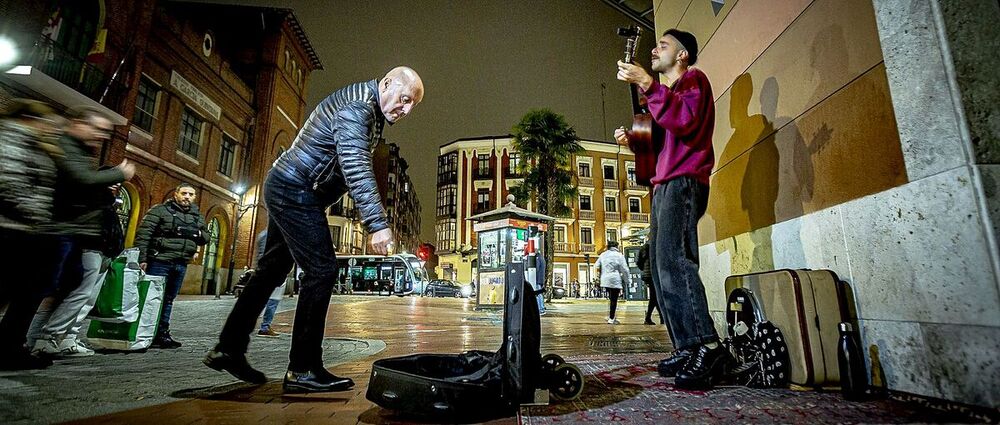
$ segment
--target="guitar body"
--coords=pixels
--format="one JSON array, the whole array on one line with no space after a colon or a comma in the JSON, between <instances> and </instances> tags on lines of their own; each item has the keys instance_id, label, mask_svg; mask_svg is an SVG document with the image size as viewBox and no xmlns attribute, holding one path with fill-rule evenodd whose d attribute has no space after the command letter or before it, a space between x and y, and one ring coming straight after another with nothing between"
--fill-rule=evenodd
<instances>
[{"instance_id":1,"label":"guitar body","mask_svg":"<svg viewBox=\"0 0 1000 425\"><path fill-rule=\"evenodd\" d=\"M644 113L634 115L632 128L626 132L630 148L635 155L636 169L636 182L643 186L653 188L651 180L655 175L657 158L662 147L662 130L652 119L651 114Z\"/></svg>"}]
</instances>

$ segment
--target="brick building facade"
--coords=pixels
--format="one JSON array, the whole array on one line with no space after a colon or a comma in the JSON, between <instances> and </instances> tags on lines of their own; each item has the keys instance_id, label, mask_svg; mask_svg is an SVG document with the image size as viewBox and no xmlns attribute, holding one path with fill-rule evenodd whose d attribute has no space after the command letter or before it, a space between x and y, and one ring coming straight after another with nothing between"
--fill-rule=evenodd
<instances>
[{"instance_id":1,"label":"brick building facade","mask_svg":"<svg viewBox=\"0 0 1000 425\"><path fill-rule=\"evenodd\" d=\"M17 67L0 78L1 97L33 97L64 108L85 104L104 109L117 123L116 134L101 153L102 163L115 164L126 158L137 166L137 175L124 185L122 215L127 247L132 243L138 222L149 208L169 198L175 186L186 181L198 190L197 204L210 227L211 241L190 263L182 293L213 293L224 288L230 259L238 270L252 263L253 236L266 226L266 213L259 195L262 181L272 163L290 144L307 114L305 96L310 72L322 67L292 10L159 0L126 1L116 0L52 0L41 6L33 3L17 19L38 24L23 24L20 40L34 40ZM234 239L235 217L241 217Z\"/></svg>"}]
</instances>

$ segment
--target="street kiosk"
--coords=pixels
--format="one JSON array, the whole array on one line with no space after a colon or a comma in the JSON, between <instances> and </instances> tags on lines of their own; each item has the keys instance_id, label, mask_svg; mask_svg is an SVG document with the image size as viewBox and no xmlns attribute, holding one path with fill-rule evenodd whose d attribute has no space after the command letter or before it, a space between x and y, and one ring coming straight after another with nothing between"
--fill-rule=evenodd
<instances>
[{"instance_id":1,"label":"street kiosk","mask_svg":"<svg viewBox=\"0 0 1000 425\"><path fill-rule=\"evenodd\" d=\"M539 253L543 253L544 233L554 218L526 210L515 205L513 195L508 195L508 204L495 210L472 216L468 220L477 222L474 226L478 243L478 272L476 278L476 309L504 307L509 277L507 272L511 264L522 264L528 256L526 250L531 251L530 245ZM544 276L540 276L537 285L544 284Z\"/></svg>"}]
</instances>

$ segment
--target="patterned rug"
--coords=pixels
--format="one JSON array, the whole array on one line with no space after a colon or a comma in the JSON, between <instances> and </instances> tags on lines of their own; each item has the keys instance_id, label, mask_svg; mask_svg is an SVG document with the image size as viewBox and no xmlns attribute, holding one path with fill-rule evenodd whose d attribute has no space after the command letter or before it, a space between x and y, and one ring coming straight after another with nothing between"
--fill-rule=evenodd
<instances>
[{"instance_id":1,"label":"patterned rug","mask_svg":"<svg viewBox=\"0 0 1000 425\"><path fill-rule=\"evenodd\" d=\"M689 391L673 388L673 379L660 378L656 371L656 363L666 355L660 354L623 354L573 357L566 360L580 368L586 376L584 392L577 400L561 402L555 400L548 406L522 407L519 416L522 424L639 422L656 423L798 423L805 424L828 423L900 423L923 422L967 422L975 419L968 416L934 410L915 404L886 399L866 402L852 402L844 400L838 392L796 391L784 389L762 390L736 386L722 386L709 391Z\"/></svg>"}]
</instances>

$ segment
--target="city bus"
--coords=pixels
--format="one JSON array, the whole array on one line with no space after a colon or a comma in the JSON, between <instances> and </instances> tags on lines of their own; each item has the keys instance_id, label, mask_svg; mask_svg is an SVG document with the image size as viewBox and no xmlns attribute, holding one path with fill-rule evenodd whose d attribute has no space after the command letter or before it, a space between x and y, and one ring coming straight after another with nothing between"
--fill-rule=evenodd
<instances>
[{"instance_id":1,"label":"city bus","mask_svg":"<svg viewBox=\"0 0 1000 425\"><path fill-rule=\"evenodd\" d=\"M334 293L349 294L379 294L404 296L413 293L416 289L420 293L427 284L429 279L426 271L417 257L412 254L398 254L389 256L367 255L345 255L337 257L338 274Z\"/></svg>"}]
</instances>

